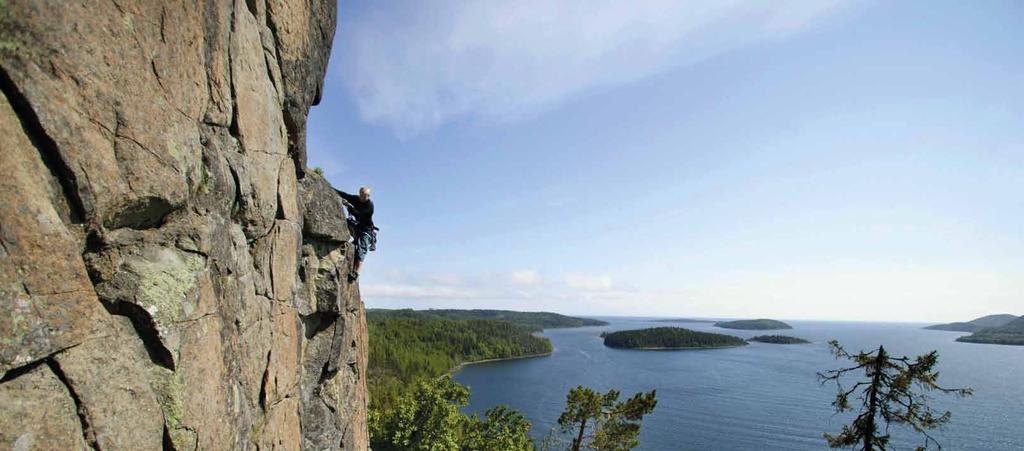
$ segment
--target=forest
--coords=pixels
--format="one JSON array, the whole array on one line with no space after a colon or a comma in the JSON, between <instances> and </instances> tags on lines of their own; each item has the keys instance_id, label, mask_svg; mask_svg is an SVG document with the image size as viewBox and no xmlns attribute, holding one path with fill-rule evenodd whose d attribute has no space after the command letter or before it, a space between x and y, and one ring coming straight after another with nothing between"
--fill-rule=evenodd
<instances>
[{"instance_id":1,"label":"forest","mask_svg":"<svg viewBox=\"0 0 1024 451\"><path fill-rule=\"evenodd\" d=\"M742 320L718 322L713 325L716 327L741 330L769 330L792 329L790 325L780 321L768 319L754 319L752 320Z\"/></svg>"},{"instance_id":2,"label":"forest","mask_svg":"<svg viewBox=\"0 0 1024 451\"><path fill-rule=\"evenodd\" d=\"M673 327L658 327L645 329L621 331L602 334L606 346L617 348L642 349L673 349L729 347L747 345L746 341L740 338L728 335L693 331L688 329Z\"/></svg>"},{"instance_id":3,"label":"forest","mask_svg":"<svg viewBox=\"0 0 1024 451\"><path fill-rule=\"evenodd\" d=\"M542 312L515 312L496 310L392 310L372 309L367 311L370 344L368 379L371 399L368 422L373 449L388 450L424 449L509 450L533 450L535 445L529 435L531 424L517 411L498 406L485 412L483 416L462 414L459 409L468 403L468 388L455 383L447 373L464 363L549 354L553 349L549 339L531 334L546 328L569 327L606 324L599 321ZM589 430L598 431L597 419L618 429L629 429L627 434L621 434L612 439L610 446L627 446L635 442L639 431L638 416L623 418L605 412L590 413L567 423L567 428L592 422ZM653 392L645 399L644 413L653 409ZM608 406L622 406L640 401L629 400L627 404L617 403ZM548 441L558 444L558 437L551 436ZM617 398L617 391L608 393Z\"/></svg>"},{"instance_id":4,"label":"forest","mask_svg":"<svg viewBox=\"0 0 1024 451\"><path fill-rule=\"evenodd\" d=\"M603 321L586 318L573 317L549 312L522 312L503 310L492 310L476 309L472 310L444 309L415 310L407 309L389 310L385 309L367 309L367 319L392 318L467 320L492 320L501 321L517 325L531 332L538 332L544 329L580 327L587 326L601 326L609 324Z\"/></svg>"},{"instance_id":5,"label":"forest","mask_svg":"<svg viewBox=\"0 0 1024 451\"><path fill-rule=\"evenodd\" d=\"M527 356L550 353L553 349L548 339L532 335L528 330L510 323L492 320L465 320L423 319L369 315L369 357L368 378L372 403L379 405L385 405L406 386L419 378L439 376L466 362Z\"/></svg>"},{"instance_id":6,"label":"forest","mask_svg":"<svg viewBox=\"0 0 1024 451\"><path fill-rule=\"evenodd\" d=\"M753 342L757 342L773 344L805 344L810 342L801 338L782 335L761 335L759 336L751 337L746 341Z\"/></svg>"},{"instance_id":7,"label":"forest","mask_svg":"<svg viewBox=\"0 0 1024 451\"><path fill-rule=\"evenodd\" d=\"M1024 344L1024 317L1020 317L1002 326L985 328L971 335L957 338L957 341L962 342L991 344L1014 345L1020 346Z\"/></svg>"}]
</instances>

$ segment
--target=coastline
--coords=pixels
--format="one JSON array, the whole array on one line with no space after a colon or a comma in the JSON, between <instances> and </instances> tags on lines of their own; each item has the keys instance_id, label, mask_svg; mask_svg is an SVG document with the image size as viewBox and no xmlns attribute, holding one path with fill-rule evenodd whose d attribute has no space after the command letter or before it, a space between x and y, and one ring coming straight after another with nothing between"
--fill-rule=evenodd
<instances>
[{"instance_id":1,"label":"coastline","mask_svg":"<svg viewBox=\"0 0 1024 451\"><path fill-rule=\"evenodd\" d=\"M613 349L648 351L665 351L688 350L701 350L720 349L740 347L749 345L747 342L742 344L715 346L684 347L634 347L636 348L628 347L619 347L604 345L607 347Z\"/></svg>"},{"instance_id":2,"label":"coastline","mask_svg":"<svg viewBox=\"0 0 1024 451\"><path fill-rule=\"evenodd\" d=\"M477 364L501 361L517 360L550 356L553 352L551 352L510 357L489 359L467 362L462 362L447 372L453 374L465 366Z\"/></svg>"}]
</instances>

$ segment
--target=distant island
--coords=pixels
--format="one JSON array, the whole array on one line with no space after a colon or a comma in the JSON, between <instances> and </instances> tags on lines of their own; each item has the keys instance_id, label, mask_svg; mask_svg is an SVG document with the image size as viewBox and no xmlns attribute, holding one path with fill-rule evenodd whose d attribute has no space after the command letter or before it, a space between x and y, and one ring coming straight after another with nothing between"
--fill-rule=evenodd
<instances>
[{"instance_id":1,"label":"distant island","mask_svg":"<svg viewBox=\"0 0 1024 451\"><path fill-rule=\"evenodd\" d=\"M924 327L924 329L931 330L966 332L978 332L984 329L1004 326L1017 319L1019 316L1008 314L997 314L985 316L966 322L956 322L945 324L941 324Z\"/></svg>"},{"instance_id":2,"label":"distant island","mask_svg":"<svg viewBox=\"0 0 1024 451\"><path fill-rule=\"evenodd\" d=\"M750 338L746 341L774 344L805 344L810 342L801 338L781 335L762 335Z\"/></svg>"},{"instance_id":3,"label":"distant island","mask_svg":"<svg viewBox=\"0 0 1024 451\"><path fill-rule=\"evenodd\" d=\"M755 319L753 320L743 320L716 322L713 326L721 328L743 330L773 330L792 329L792 326L780 321L768 319Z\"/></svg>"},{"instance_id":4,"label":"distant island","mask_svg":"<svg viewBox=\"0 0 1024 451\"><path fill-rule=\"evenodd\" d=\"M705 349L741 346L748 344L744 339L728 335L693 331L688 329L675 327L658 327L644 329L620 331L602 334L605 347L650 350L693 349Z\"/></svg>"},{"instance_id":5,"label":"distant island","mask_svg":"<svg viewBox=\"0 0 1024 451\"><path fill-rule=\"evenodd\" d=\"M581 327L586 326L601 326L609 324L603 321L586 318L574 317L548 312L524 312L501 310L481 310L433 309L423 310L401 309L392 310L386 309L367 309L366 314L368 320L388 318L429 319L441 319L457 321L472 320L489 320L500 321L513 324L533 332L538 332L544 329Z\"/></svg>"},{"instance_id":6,"label":"distant island","mask_svg":"<svg viewBox=\"0 0 1024 451\"><path fill-rule=\"evenodd\" d=\"M689 318L671 318L669 319L663 319L655 320L652 322L669 323L714 323L714 320L695 319Z\"/></svg>"},{"instance_id":7,"label":"distant island","mask_svg":"<svg viewBox=\"0 0 1024 451\"><path fill-rule=\"evenodd\" d=\"M986 328L967 336L957 338L958 342L991 344L1012 345L1024 346L1024 316L1017 318L1010 322L1001 326Z\"/></svg>"}]
</instances>

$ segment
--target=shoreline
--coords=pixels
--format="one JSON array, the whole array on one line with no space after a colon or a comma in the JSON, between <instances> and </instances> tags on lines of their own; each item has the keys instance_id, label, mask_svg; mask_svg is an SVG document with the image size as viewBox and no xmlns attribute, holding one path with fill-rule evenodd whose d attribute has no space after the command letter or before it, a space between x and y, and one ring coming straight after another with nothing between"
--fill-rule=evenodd
<instances>
[{"instance_id":1,"label":"shoreline","mask_svg":"<svg viewBox=\"0 0 1024 451\"><path fill-rule=\"evenodd\" d=\"M723 349L747 346L748 342L743 344L716 346L686 347L634 347L636 348L628 347L619 347L604 345L607 347L613 349L648 351L666 351L689 350L700 350Z\"/></svg>"},{"instance_id":2,"label":"shoreline","mask_svg":"<svg viewBox=\"0 0 1024 451\"><path fill-rule=\"evenodd\" d=\"M503 361L526 359L533 358L546 357L552 355L553 351L551 352L510 357L489 359L467 362L462 362L447 372L451 375L466 366L485 363Z\"/></svg>"}]
</instances>

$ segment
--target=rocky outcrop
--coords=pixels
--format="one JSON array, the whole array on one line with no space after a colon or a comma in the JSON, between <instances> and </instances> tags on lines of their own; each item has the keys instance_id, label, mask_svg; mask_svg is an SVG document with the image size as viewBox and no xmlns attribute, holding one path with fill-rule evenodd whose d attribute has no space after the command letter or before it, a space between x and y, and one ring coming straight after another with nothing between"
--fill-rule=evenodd
<instances>
[{"instance_id":1,"label":"rocky outcrop","mask_svg":"<svg viewBox=\"0 0 1024 451\"><path fill-rule=\"evenodd\" d=\"M0 258L0 449L366 449L366 325L358 287L345 279L353 253L338 198L325 180L305 168L305 123L309 108L319 100L335 25L336 4L329 0L244 0L172 1L124 0L4 0L0 6Z\"/></svg>"}]
</instances>

